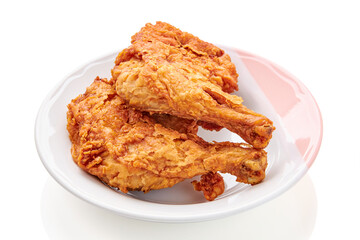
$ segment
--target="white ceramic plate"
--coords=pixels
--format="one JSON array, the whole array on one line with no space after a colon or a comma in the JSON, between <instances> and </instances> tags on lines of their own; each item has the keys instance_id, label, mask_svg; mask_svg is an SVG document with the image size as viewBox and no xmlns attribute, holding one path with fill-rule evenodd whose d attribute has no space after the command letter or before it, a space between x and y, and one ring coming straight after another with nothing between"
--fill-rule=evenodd
<instances>
[{"instance_id":1,"label":"white ceramic plate","mask_svg":"<svg viewBox=\"0 0 360 240\"><path fill-rule=\"evenodd\" d=\"M67 104L74 98L85 91L86 87L90 85L96 76L105 77L110 77L110 70L113 66L116 53L101 58L87 64L68 76L51 91L44 101L38 113L35 128L35 139L38 152L44 165L54 179L73 194L95 205L108 209L124 216L151 221L170 222L193 222L214 219L243 211L259 205L281 194L297 182L306 172L314 160L320 147L322 135L322 122L320 112L314 99L304 85L289 74L274 64L260 57L232 48L222 47L231 57L237 68L239 75L239 91L235 93L243 97L245 105L254 110L265 115L273 120L276 130L268 147L268 162L267 175L264 181L260 184L252 186L236 182L234 176L223 174L226 186L225 193L212 202L206 201L201 192L195 192L189 179L170 188L152 191L146 194L139 192L121 193L106 186L96 178L86 173L76 166L72 159L70 152L71 145L66 128L66 118ZM206 140L241 142L240 137L224 129L219 132L210 132L201 129L198 134Z\"/></svg>"}]
</instances>

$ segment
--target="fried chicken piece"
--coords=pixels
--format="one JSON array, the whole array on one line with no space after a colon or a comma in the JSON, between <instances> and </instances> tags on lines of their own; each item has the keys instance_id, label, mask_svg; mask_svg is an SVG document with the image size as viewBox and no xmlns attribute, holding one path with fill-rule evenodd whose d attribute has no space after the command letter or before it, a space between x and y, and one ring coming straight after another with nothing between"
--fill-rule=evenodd
<instances>
[{"instance_id":1,"label":"fried chicken piece","mask_svg":"<svg viewBox=\"0 0 360 240\"><path fill-rule=\"evenodd\" d=\"M198 126L197 121L189 119L185 119L177 117L172 115L166 114L152 114L151 117L153 119L158 123L162 125L167 128L172 129L181 133L192 133L190 134L196 135L198 131ZM145 116L148 113L144 112Z\"/></svg>"},{"instance_id":2,"label":"fried chicken piece","mask_svg":"<svg viewBox=\"0 0 360 240\"><path fill-rule=\"evenodd\" d=\"M211 201L213 200L224 192L225 186L224 181L222 177L219 173L210 172L206 174L201 176L201 178L200 182L199 182L195 180L191 182L193 186L196 191L202 191L204 195L204 196L207 200Z\"/></svg>"},{"instance_id":3,"label":"fried chicken piece","mask_svg":"<svg viewBox=\"0 0 360 240\"><path fill-rule=\"evenodd\" d=\"M230 58L223 50L192 35L163 22L158 22L154 25L148 24L132 37L132 45L120 52L115 61L115 66L112 70L112 76L116 84L117 93L131 106L143 111L169 114L184 118L192 119L207 122L210 129L216 126L224 127L238 134L247 142L258 148L265 148L272 136L274 128L271 120L245 107L240 97L227 93L237 89L237 75L235 67Z\"/></svg>"},{"instance_id":4,"label":"fried chicken piece","mask_svg":"<svg viewBox=\"0 0 360 240\"><path fill-rule=\"evenodd\" d=\"M108 80L97 78L87 89L85 93L72 100L68 107L67 117L68 123L67 127L72 145L71 152L75 163L86 172L96 176L110 186L118 188L125 193L130 190L140 190L146 192L150 190L170 187L179 182L197 175L202 175L217 171L230 173L236 176L238 181L251 184L259 183L264 179L267 160L265 151L234 143L207 143L196 135L190 132L186 133L181 133L157 123L153 117L130 107L126 105L124 100L117 95L114 86Z\"/></svg>"}]
</instances>

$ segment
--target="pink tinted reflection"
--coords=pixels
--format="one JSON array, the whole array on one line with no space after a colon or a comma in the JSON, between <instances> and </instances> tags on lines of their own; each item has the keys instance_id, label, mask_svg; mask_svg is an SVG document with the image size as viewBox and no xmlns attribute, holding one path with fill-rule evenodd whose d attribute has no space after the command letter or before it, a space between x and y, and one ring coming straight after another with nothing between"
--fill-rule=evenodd
<instances>
[{"instance_id":1,"label":"pink tinted reflection","mask_svg":"<svg viewBox=\"0 0 360 240\"><path fill-rule=\"evenodd\" d=\"M310 167L314 160L320 147L322 135L322 122L320 112L315 101L310 93L303 84L284 70L265 59L239 50L237 50L244 64L252 76L282 119L285 127L293 138L297 147L308 167Z\"/></svg>"}]
</instances>

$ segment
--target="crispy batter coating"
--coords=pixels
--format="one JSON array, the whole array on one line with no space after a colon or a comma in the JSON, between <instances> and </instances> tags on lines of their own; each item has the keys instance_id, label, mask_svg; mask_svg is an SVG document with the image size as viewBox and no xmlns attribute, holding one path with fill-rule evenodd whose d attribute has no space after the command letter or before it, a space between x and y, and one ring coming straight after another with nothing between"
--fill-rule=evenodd
<instances>
[{"instance_id":1,"label":"crispy batter coating","mask_svg":"<svg viewBox=\"0 0 360 240\"><path fill-rule=\"evenodd\" d=\"M172 115L166 114L152 114L151 117L152 118L158 123L162 125L166 128L172 129L177 131L181 133L190 133L194 135L197 134L198 130L198 126L197 121L189 119L185 119L177 117ZM148 114L145 112L143 112L144 115Z\"/></svg>"},{"instance_id":2,"label":"crispy batter coating","mask_svg":"<svg viewBox=\"0 0 360 240\"><path fill-rule=\"evenodd\" d=\"M272 136L274 128L271 120L245 107L240 97L228 94L237 88L237 75L235 67L230 58L223 50L192 35L163 22L158 22L154 25L148 24L132 37L132 45L120 52L115 61L115 66L112 70L112 76L116 84L117 93L131 106L143 111L169 114L184 118L202 121L207 129L218 129L217 126L224 127L238 134L247 142L258 148L265 148Z\"/></svg>"},{"instance_id":3,"label":"crispy batter coating","mask_svg":"<svg viewBox=\"0 0 360 240\"><path fill-rule=\"evenodd\" d=\"M202 191L204 195L204 196L207 200L212 201L224 192L225 186L224 181L222 177L219 173L210 172L206 174L201 176L201 178L200 182L199 182L195 180L191 182L193 186L196 191Z\"/></svg>"},{"instance_id":4,"label":"crispy batter coating","mask_svg":"<svg viewBox=\"0 0 360 240\"><path fill-rule=\"evenodd\" d=\"M197 80L209 81L218 86L224 91L229 93L238 90L237 81L238 76L235 65L231 61L230 57L221 49L210 43L204 42L197 37L189 33L180 30L169 24L162 22L157 22L156 25L148 24L132 37L132 45L125 51L121 52L116 60L116 66L124 59L131 59L133 55L139 54L145 58L157 58L167 56L166 60L173 63L181 63L185 61L192 62L183 70L193 73L201 75L205 77ZM163 46L171 46L169 49Z\"/></svg>"},{"instance_id":5,"label":"crispy batter coating","mask_svg":"<svg viewBox=\"0 0 360 240\"><path fill-rule=\"evenodd\" d=\"M94 82L88 87L85 93L72 100L68 107L67 117L68 123L67 127L72 145L71 150L74 162L84 170L97 177L111 186L118 188L124 192L131 190L140 190L146 192L150 190L169 187L188 178L213 172L227 172L237 176L237 180L245 183L254 184L261 182L265 175L265 170L267 165L266 152L242 144L230 143L208 143L194 134L192 127L186 127L184 133L163 126L152 116L129 107L122 98L117 95L113 84L105 79L96 78ZM209 190L211 200L213 195ZM215 189L216 194L221 192Z\"/></svg>"}]
</instances>

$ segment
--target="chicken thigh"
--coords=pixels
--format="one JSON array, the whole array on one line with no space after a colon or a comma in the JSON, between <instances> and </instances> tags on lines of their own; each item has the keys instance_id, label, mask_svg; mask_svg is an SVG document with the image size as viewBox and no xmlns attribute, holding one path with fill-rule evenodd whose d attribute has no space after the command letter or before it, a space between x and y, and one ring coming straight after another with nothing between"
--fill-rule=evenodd
<instances>
[{"instance_id":1,"label":"chicken thigh","mask_svg":"<svg viewBox=\"0 0 360 240\"><path fill-rule=\"evenodd\" d=\"M182 31L166 23L159 22L154 25L148 24L132 37L132 45L120 52L116 59L112 74L113 79L116 83L116 90L120 97L124 99L127 104L140 110L152 113L166 113L183 118L199 120L206 126L217 126L224 127L238 134L247 142L257 148L265 148L270 140L274 129L272 121L264 116L249 109L244 106L240 97L228 93L237 90L237 76L236 69L230 58L223 50L192 35Z\"/></svg>"}]
</instances>

